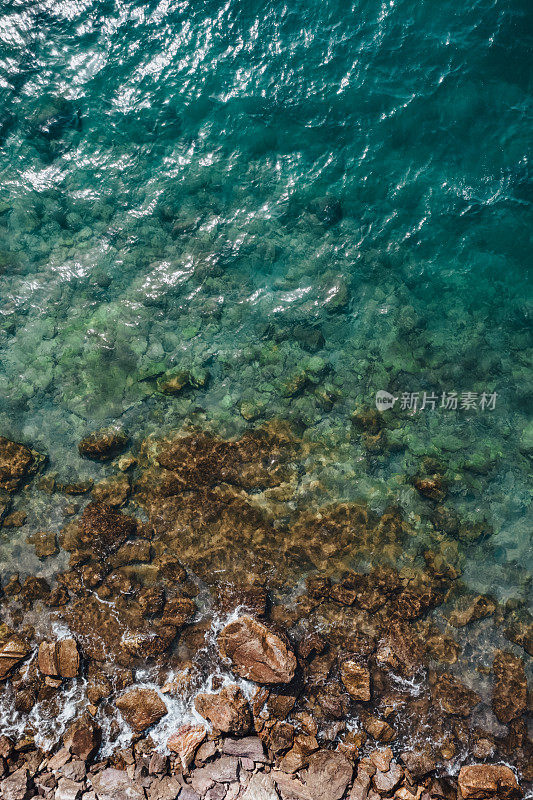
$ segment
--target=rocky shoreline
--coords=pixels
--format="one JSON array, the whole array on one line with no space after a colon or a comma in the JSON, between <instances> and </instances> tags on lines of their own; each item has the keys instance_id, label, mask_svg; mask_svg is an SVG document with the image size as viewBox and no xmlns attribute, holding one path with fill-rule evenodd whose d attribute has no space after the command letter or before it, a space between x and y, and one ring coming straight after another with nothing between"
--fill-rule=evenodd
<instances>
[{"instance_id":1,"label":"rocky shoreline","mask_svg":"<svg viewBox=\"0 0 533 800\"><path fill-rule=\"evenodd\" d=\"M41 560L54 558L59 547L70 556L69 565L50 582L41 577L12 575L3 582L0 598L0 693L11 720L0 740L0 792L6 800L44 797L56 800L237 800L359 800L500 799L527 796L533 777L528 715L527 658L533 652L531 618L519 603L498 604L491 596L473 595L461 584L462 543L483 536L483 530L468 529L446 504L446 486L437 464L424 463L413 480L433 521L433 540L423 548L399 508L392 506L377 514L361 504L335 503L319 509L299 508L295 499L302 486L303 445L283 424L270 424L231 442L201 431L183 431L165 440L148 439L131 452L124 431L98 431L79 443L80 456L111 464L111 471L96 485L58 485L41 455L22 444L0 438L0 517L9 520L13 498L32 480L44 491L58 491L84 498L61 531L41 531L32 541ZM483 624L489 624L508 645L488 648L487 659L474 665L482 684L475 686L460 673ZM46 720L55 721L50 736L38 728ZM183 710L181 721L172 712L178 702Z\"/></svg>"}]
</instances>

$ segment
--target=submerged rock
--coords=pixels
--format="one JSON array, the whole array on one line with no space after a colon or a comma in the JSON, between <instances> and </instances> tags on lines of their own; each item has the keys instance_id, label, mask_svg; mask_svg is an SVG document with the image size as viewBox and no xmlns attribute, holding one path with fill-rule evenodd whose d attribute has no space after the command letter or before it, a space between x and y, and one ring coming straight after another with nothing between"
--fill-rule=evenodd
<instances>
[{"instance_id":1,"label":"submerged rock","mask_svg":"<svg viewBox=\"0 0 533 800\"><path fill-rule=\"evenodd\" d=\"M57 541L55 532L51 531L39 531L28 537L28 541L34 545L36 554L39 559L44 559L52 556L58 553Z\"/></svg>"},{"instance_id":2,"label":"submerged rock","mask_svg":"<svg viewBox=\"0 0 533 800\"><path fill-rule=\"evenodd\" d=\"M46 459L44 456L24 445L10 440L4 437L0 436L0 490L4 490L8 492L15 492L23 482L35 474Z\"/></svg>"},{"instance_id":3,"label":"submerged rock","mask_svg":"<svg viewBox=\"0 0 533 800\"><path fill-rule=\"evenodd\" d=\"M231 659L233 671L241 677L264 684L289 683L293 678L297 664L295 655L283 640L262 624L250 617L245 615L225 627L220 634L218 640L219 647L222 657Z\"/></svg>"},{"instance_id":4,"label":"submerged rock","mask_svg":"<svg viewBox=\"0 0 533 800\"><path fill-rule=\"evenodd\" d=\"M121 429L108 428L96 431L89 434L80 441L78 445L78 450L81 456L92 460L101 461L106 461L110 460L124 450L128 443L129 438L126 432Z\"/></svg>"},{"instance_id":5,"label":"submerged rock","mask_svg":"<svg viewBox=\"0 0 533 800\"><path fill-rule=\"evenodd\" d=\"M218 694L200 693L195 700L195 707L198 713L212 724L214 728L224 733L232 733L236 735L244 735L250 730L252 723L252 718L248 702L237 685L231 685L223 688Z\"/></svg>"},{"instance_id":6,"label":"submerged rock","mask_svg":"<svg viewBox=\"0 0 533 800\"><path fill-rule=\"evenodd\" d=\"M496 609L496 602L490 597L479 595L479 596L461 599L456 609L449 615L449 623L455 627L463 627L471 622L492 615Z\"/></svg>"},{"instance_id":7,"label":"submerged rock","mask_svg":"<svg viewBox=\"0 0 533 800\"><path fill-rule=\"evenodd\" d=\"M343 217L343 212L341 203L338 198L331 196L325 196L323 197L315 198L310 204L309 208L312 214L316 216L319 222L326 228L331 227L341 221Z\"/></svg>"},{"instance_id":8,"label":"submerged rock","mask_svg":"<svg viewBox=\"0 0 533 800\"><path fill-rule=\"evenodd\" d=\"M143 688L138 688L128 691L116 700L115 704L120 711L124 719L127 723L134 731L139 732L143 731L160 720L167 712L166 704L154 690Z\"/></svg>"},{"instance_id":9,"label":"submerged rock","mask_svg":"<svg viewBox=\"0 0 533 800\"><path fill-rule=\"evenodd\" d=\"M62 543L64 548L68 550L76 549L76 547L87 548L97 554L105 555L119 548L128 537L134 535L137 531L137 523L133 518L117 512L110 506L104 503L91 502L86 507L77 524L73 543L70 547L66 541Z\"/></svg>"},{"instance_id":10,"label":"submerged rock","mask_svg":"<svg viewBox=\"0 0 533 800\"><path fill-rule=\"evenodd\" d=\"M479 703L481 699L479 695L465 686L464 684L452 675L445 673L437 678L432 688L432 697L444 713L464 717L469 716L473 708Z\"/></svg>"},{"instance_id":11,"label":"submerged rock","mask_svg":"<svg viewBox=\"0 0 533 800\"><path fill-rule=\"evenodd\" d=\"M527 680L522 660L511 653L499 650L496 654L493 664L493 670L495 678L495 682L492 699L492 707L499 721L503 723L508 723L520 716L526 711L527 703Z\"/></svg>"}]
</instances>

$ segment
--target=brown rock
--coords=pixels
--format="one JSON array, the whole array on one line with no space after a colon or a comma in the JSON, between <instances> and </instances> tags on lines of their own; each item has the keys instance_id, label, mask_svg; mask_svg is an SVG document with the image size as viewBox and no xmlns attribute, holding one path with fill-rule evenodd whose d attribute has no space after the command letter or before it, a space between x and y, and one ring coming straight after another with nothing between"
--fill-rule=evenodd
<instances>
[{"instance_id":1,"label":"brown rock","mask_svg":"<svg viewBox=\"0 0 533 800\"><path fill-rule=\"evenodd\" d=\"M370 672L367 667L360 665L350 660L343 663L341 669L341 679L347 691L353 699L361 701L368 701L371 699L370 678Z\"/></svg>"},{"instance_id":2,"label":"brown rock","mask_svg":"<svg viewBox=\"0 0 533 800\"><path fill-rule=\"evenodd\" d=\"M145 539L138 539L123 544L111 558L110 562L113 567L118 567L133 563L146 563L150 561L151 547L149 540ZM143 591L154 591L154 589Z\"/></svg>"},{"instance_id":3,"label":"brown rock","mask_svg":"<svg viewBox=\"0 0 533 800\"><path fill-rule=\"evenodd\" d=\"M283 800L315 800L311 793L301 781L285 772L276 771L270 773L277 786L278 790L281 794Z\"/></svg>"},{"instance_id":4,"label":"brown rock","mask_svg":"<svg viewBox=\"0 0 533 800\"><path fill-rule=\"evenodd\" d=\"M137 530L137 524L134 519L114 510L109 505L91 502L86 507L77 524L77 536L73 547L67 547L66 543L62 544L67 549L87 548L98 554L105 555L117 549L129 536L133 536Z\"/></svg>"},{"instance_id":5,"label":"brown rock","mask_svg":"<svg viewBox=\"0 0 533 800\"><path fill-rule=\"evenodd\" d=\"M93 788L96 793L97 800L145 800L145 794L143 788L135 783L124 771L112 768L107 768L95 775L92 779Z\"/></svg>"},{"instance_id":6,"label":"brown rock","mask_svg":"<svg viewBox=\"0 0 533 800\"><path fill-rule=\"evenodd\" d=\"M402 762L403 762L409 771L413 778L417 779L422 777L435 770L436 766L435 760L428 752L419 750L410 750L402 753L400 757Z\"/></svg>"},{"instance_id":7,"label":"brown rock","mask_svg":"<svg viewBox=\"0 0 533 800\"><path fill-rule=\"evenodd\" d=\"M192 762L197 749L206 737L207 733L206 729L200 725L183 725L167 740L167 747L173 752L179 754L183 769L186 770Z\"/></svg>"},{"instance_id":8,"label":"brown rock","mask_svg":"<svg viewBox=\"0 0 533 800\"><path fill-rule=\"evenodd\" d=\"M199 714L210 722L216 730L226 733L232 733L236 735L243 735L249 732L252 722L252 717L248 703L238 686L231 685L224 688L217 694L201 693L195 698L195 707Z\"/></svg>"},{"instance_id":9,"label":"brown rock","mask_svg":"<svg viewBox=\"0 0 533 800\"><path fill-rule=\"evenodd\" d=\"M473 621L492 615L496 609L496 602L490 597L481 595L471 598L467 598L460 601L458 607L449 615L449 623L455 627L463 627Z\"/></svg>"},{"instance_id":10,"label":"brown rock","mask_svg":"<svg viewBox=\"0 0 533 800\"><path fill-rule=\"evenodd\" d=\"M432 689L432 695L434 700L446 714L455 715L463 717L469 716L473 708L479 703L481 698L473 691L469 689L456 678L446 673L438 677Z\"/></svg>"},{"instance_id":11,"label":"brown rock","mask_svg":"<svg viewBox=\"0 0 533 800\"><path fill-rule=\"evenodd\" d=\"M375 790L382 796L390 796L400 784L404 775L403 769L395 761L391 761L388 771L382 771L378 770L373 777L372 782Z\"/></svg>"},{"instance_id":12,"label":"brown rock","mask_svg":"<svg viewBox=\"0 0 533 800\"><path fill-rule=\"evenodd\" d=\"M9 440L4 437L0 436L0 490L4 490L8 492L14 492L22 483L25 480L36 472L45 459L42 455L22 444Z\"/></svg>"},{"instance_id":13,"label":"brown rock","mask_svg":"<svg viewBox=\"0 0 533 800\"><path fill-rule=\"evenodd\" d=\"M88 715L83 715L72 723L63 736L63 743L64 747L68 748L72 754L84 761L88 761L92 759L96 753L101 743L101 730L97 723Z\"/></svg>"},{"instance_id":14,"label":"brown rock","mask_svg":"<svg viewBox=\"0 0 533 800\"><path fill-rule=\"evenodd\" d=\"M386 743L391 741L395 738L396 734L395 730L385 721L374 715L370 715L363 720L363 727L366 732L375 739Z\"/></svg>"},{"instance_id":15,"label":"brown rock","mask_svg":"<svg viewBox=\"0 0 533 800\"><path fill-rule=\"evenodd\" d=\"M39 647L38 656L38 663L39 669L44 675L55 676L59 674L57 659L56 642L42 642Z\"/></svg>"},{"instance_id":16,"label":"brown rock","mask_svg":"<svg viewBox=\"0 0 533 800\"><path fill-rule=\"evenodd\" d=\"M261 734L269 749L276 754L289 750L292 746L294 741L294 736L295 730L293 725L287 722L281 721L277 721L273 723L267 723Z\"/></svg>"},{"instance_id":17,"label":"brown rock","mask_svg":"<svg viewBox=\"0 0 533 800\"><path fill-rule=\"evenodd\" d=\"M508 766L499 765L477 764L461 768L458 779L459 791L459 797L463 800L504 800L504 798L512 798L520 796L519 788L514 774Z\"/></svg>"},{"instance_id":18,"label":"brown rock","mask_svg":"<svg viewBox=\"0 0 533 800\"><path fill-rule=\"evenodd\" d=\"M130 481L127 475L123 474L108 477L96 484L92 491L92 496L94 501L107 504L114 508L120 507L126 504L131 491Z\"/></svg>"},{"instance_id":19,"label":"brown rock","mask_svg":"<svg viewBox=\"0 0 533 800\"><path fill-rule=\"evenodd\" d=\"M287 773L293 773L300 769L304 766L308 764L310 755L318 750L318 743L316 738L313 736L300 735L295 738L293 746L283 758L280 763L280 769Z\"/></svg>"},{"instance_id":20,"label":"brown rock","mask_svg":"<svg viewBox=\"0 0 533 800\"><path fill-rule=\"evenodd\" d=\"M348 796L348 800L367 800L372 778L376 771L375 766L367 759L362 759L358 766L357 775L352 788Z\"/></svg>"},{"instance_id":21,"label":"brown rock","mask_svg":"<svg viewBox=\"0 0 533 800\"><path fill-rule=\"evenodd\" d=\"M36 554L39 559L42 559L50 557L58 553L58 550L55 532L39 531L28 537L28 541L34 545Z\"/></svg>"},{"instance_id":22,"label":"brown rock","mask_svg":"<svg viewBox=\"0 0 533 800\"><path fill-rule=\"evenodd\" d=\"M59 675L64 678L72 678L78 675L80 663L80 659L77 645L75 640L71 638L60 640L57 645L59 671Z\"/></svg>"},{"instance_id":23,"label":"brown rock","mask_svg":"<svg viewBox=\"0 0 533 800\"><path fill-rule=\"evenodd\" d=\"M72 780L66 777L61 777L58 782L58 785L55 792L54 800L79 800L84 788L83 783Z\"/></svg>"},{"instance_id":24,"label":"brown rock","mask_svg":"<svg viewBox=\"0 0 533 800\"><path fill-rule=\"evenodd\" d=\"M154 689L136 688L128 691L116 700L115 704L120 711L125 721L135 732L139 732L143 731L160 720L167 712L167 706Z\"/></svg>"},{"instance_id":25,"label":"brown rock","mask_svg":"<svg viewBox=\"0 0 533 800\"><path fill-rule=\"evenodd\" d=\"M373 751L369 757L370 761L376 769L382 772L385 772L389 770L393 756L392 749L388 747L383 749Z\"/></svg>"},{"instance_id":26,"label":"brown rock","mask_svg":"<svg viewBox=\"0 0 533 800\"><path fill-rule=\"evenodd\" d=\"M292 680L296 667L296 657L284 641L261 623L246 615L230 623L220 633L218 641L221 654L223 658L229 658L232 662L234 672L240 676L262 684L288 683Z\"/></svg>"},{"instance_id":27,"label":"brown rock","mask_svg":"<svg viewBox=\"0 0 533 800\"><path fill-rule=\"evenodd\" d=\"M105 461L110 460L123 450L126 446L128 442L128 436L123 430L110 428L96 431L83 438L78 445L78 449L81 456L94 460L101 461Z\"/></svg>"},{"instance_id":28,"label":"brown rock","mask_svg":"<svg viewBox=\"0 0 533 800\"><path fill-rule=\"evenodd\" d=\"M503 723L508 723L513 719L520 716L525 712L527 705L527 681L522 660L511 653L500 650L496 653L493 664L493 669L495 677L495 683L493 691L492 706L499 721Z\"/></svg>"},{"instance_id":29,"label":"brown rock","mask_svg":"<svg viewBox=\"0 0 533 800\"><path fill-rule=\"evenodd\" d=\"M340 800L352 778L353 768L349 761L342 755L331 751L324 750L310 755L309 766L304 780L312 796L324 800Z\"/></svg>"},{"instance_id":30,"label":"brown rock","mask_svg":"<svg viewBox=\"0 0 533 800\"><path fill-rule=\"evenodd\" d=\"M263 743L259 737L255 736L249 736L241 739L228 738L224 740L222 749L225 754L237 756L241 758L246 758L261 763L267 763L268 760L265 754Z\"/></svg>"},{"instance_id":31,"label":"brown rock","mask_svg":"<svg viewBox=\"0 0 533 800\"><path fill-rule=\"evenodd\" d=\"M434 474L427 477L418 477L413 480L413 484L420 494L429 499L440 502L446 497L447 491L446 483L442 475L438 474Z\"/></svg>"},{"instance_id":32,"label":"brown rock","mask_svg":"<svg viewBox=\"0 0 533 800\"><path fill-rule=\"evenodd\" d=\"M424 661L423 648L415 633L407 624L397 621L387 626L387 630L379 641L376 653L376 658L378 665L398 672L405 677L413 677Z\"/></svg>"},{"instance_id":33,"label":"brown rock","mask_svg":"<svg viewBox=\"0 0 533 800\"><path fill-rule=\"evenodd\" d=\"M180 628L188 622L192 620L196 612L196 606L193 600L184 596L182 597L177 597L167 601L164 608L161 622L166 625L171 625Z\"/></svg>"},{"instance_id":34,"label":"brown rock","mask_svg":"<svg viewBox=\"0 0 533 800\"><path fill-rule=\"evenodd\" d=\"M18 636L14 634L7 637L3 642L0 637L0 680L5 679L10 671L28 656L31 650L25 642Z\"/></svg>"},{"instance_id":35,"label":"brown rock","mask_svg":"<svg viewBox=\"0 0 533 800\"><path fill-rule=\"evenodd\" d=\"M11 513L4 517L3 522L3 526L7 528L17 528L21 527L25 524L27 517L27 512L20 510Z\"/></svg>"},{"instance_id":36,"label":"brown rock","mask_svg":"<svg viewBox=\"0 0 533 800\"><path fill-rule=\"evenodd\" d=\"M80 663L78 648L75 640L71 638L53 642L42 642L39 647L38 656L38 663L39 669L43 675L54 677L72 678L78 675Z\"/></svg>"},{"instance_id":37,"label":"brown rock","mask_svg":"<svg viewBox=\"0 0 533 800\"><path fill-rule=\"evenodd\" d=\"M29 797L31 784L29 771L26 767L22 767L14 772L6 778L0 782L0 797L4 800L25 800Z\"/></svg>"}]
</instances>

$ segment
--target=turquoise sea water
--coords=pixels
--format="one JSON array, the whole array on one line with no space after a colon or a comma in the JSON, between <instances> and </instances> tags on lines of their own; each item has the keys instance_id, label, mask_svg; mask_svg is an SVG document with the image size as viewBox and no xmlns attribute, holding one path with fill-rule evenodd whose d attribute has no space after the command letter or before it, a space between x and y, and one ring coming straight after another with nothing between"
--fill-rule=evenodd
<instances>
[{"instance_id":1,"label":"turquoise sea water","mask_svg":"<svg viewBox=\"0 0 533 800\"><path fill-rule=\"evenodd\" d=\"M139 441L144 433L178 426L191 420L229 435L277 416L289 419L307 440L325 442L332 456L323 464L311 465L328 499L363 498L378 509L394 499L423 530L428 510L408 480L428 456L444 465L453 502L463 517L492 526L489 541L469 549L465 581L504 597L527 594L530 551L529 484L533 436L529 414L532 399L530 267L533 187L530 167L532 11L525 0L343 2L332 0L273 2L2 1L0 10L0 433L30 443L49 454L50 468L69 479L102 473L78 458L75 444L88 431L119 419ZM394 394L396 427L386 448L370 453L350 419L355 409L372 408L378 389ZM30 513L24 531L4 532L0 547L5 570L24 560L24 532L57 523L62 515L50 499L36 495L19 503ZM170 398L157 393L154 378L175 366L209 371L209 384ZM417 413L401 407L402 393L419 393ZM442 392L459 396L458 410L441 408ZM482 393L497 393L494 409L479 409ZM476 393L477 408L461 408L462 392ZM424 392L438 397L435 410L420 407Z\"/></svg>"}]
</instances>

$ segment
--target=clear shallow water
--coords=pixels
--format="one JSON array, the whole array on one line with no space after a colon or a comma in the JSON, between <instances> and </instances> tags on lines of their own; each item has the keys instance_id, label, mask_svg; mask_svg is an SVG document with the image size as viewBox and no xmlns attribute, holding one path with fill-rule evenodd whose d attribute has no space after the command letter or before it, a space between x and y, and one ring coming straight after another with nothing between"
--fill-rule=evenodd
<instances>
[{"instance_id":1,"label":"clear shallow water","mask_svg":"<svg viewBox=\"0 0 533 800\"><path fill-rule=\"evenodd\" d=\"M329 498L364 498L378 509L394 498L423 526L425 506L407 480L427 455L447 466L453 500L466 517L489 520L495 531L488 545L470 549L466 581L505 596L526 593L530 539L528 472L533 441L527 414L531 399L531 302L527 271L531 258L530 90L531 12L526 2L415 3L329 2L308 3L2 2L0 37L0 431L48 452L52 468L69 477L99 472L79 459L74 445L86 431L119 417L137 437L193 419L228 434L277 415L291 419L307 439L326 442L333 456L315 469ZM495 410L398 412L393 448L370 454L349 419L356 406L372 407L377 389L401 392L498 392ZM155 393L150 377L174 365L206 367L212 375L207 388L170 399ZM56 523L58 503L39 496L25 498L30 527ZM1 542L5 567L24 561L23 530ZM307 382L292 396L286 386L304 370Z\"/></svg>"}]
</instances>

